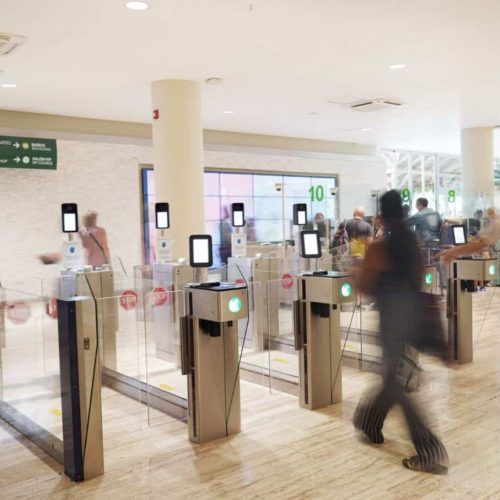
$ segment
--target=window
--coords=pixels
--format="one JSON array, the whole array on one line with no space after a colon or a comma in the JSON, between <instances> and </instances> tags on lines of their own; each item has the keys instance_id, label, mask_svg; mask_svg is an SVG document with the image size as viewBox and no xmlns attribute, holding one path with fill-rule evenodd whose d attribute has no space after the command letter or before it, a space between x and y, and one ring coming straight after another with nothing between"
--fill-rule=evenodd
<instances>
[{"instance_id":1,"label":"window","mask_svg":"<svg viewBox=\"0 0 500 500\"><path fill-rule=\"evenodd\" d=\"M461 215L462 210L461 177L461 160L459 156L391 150L381 150L380 154L385 160L387 165L389 180L391 188L401 190L408 189L410 194L410 205L411 213L415 212L415 200L419 197L424 197L428 199L431 206L444 215L449 217ZM453 190L455 194L454 201L450 194Z\"/></svg>"},{"instance_id":2,"label":"window","mask_svg":"<svg viewBox=\"0 0 500 500\"><path fill-rule=\"evenodd\" d=\"M214 267L226 263L231 253L231 204L237 202L245 203L245 213L247 224L247 238L248 244L264 242L280 242L284 239L288 240L293 237L292 210L293 203L307 203L309 219L323 217L335 222L338 217L337 197L331 194L332 188L338 187L337 177L332 176L277 175L252 172L248 173L217 171L207 171L204 175L205 204L205 230L213 236ZM155 229L154 224L154 174L152 168L144 168L143 173L144 234L145 261L148 264L154 262Z\"/></svg>"}]
</instances>

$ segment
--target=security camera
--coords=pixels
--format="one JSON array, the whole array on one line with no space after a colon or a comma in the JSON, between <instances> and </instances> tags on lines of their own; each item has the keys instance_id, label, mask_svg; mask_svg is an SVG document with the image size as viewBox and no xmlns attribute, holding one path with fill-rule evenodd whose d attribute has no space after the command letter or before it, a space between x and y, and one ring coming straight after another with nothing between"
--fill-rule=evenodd
<instances>
[{"instance_id":1,"label":"security camera","mask_svg":"<svg viewBox=\"0 0 500 500\"><path fill-rule=\"evenodd\" d=\"M276 191L281 192L283 188L283 184L281 183L275 183L275 187Z\"/></svg>"},{"instance_id":2,"label":"security camera","mask_svg":"<svg viewBox=\"0 0 500 500\"><path fill-rule=\"evenodd\" d=\"M332 196L336 196L338 192L338 188L330 188L330 193Z\"/></svg>"}]
</instances>

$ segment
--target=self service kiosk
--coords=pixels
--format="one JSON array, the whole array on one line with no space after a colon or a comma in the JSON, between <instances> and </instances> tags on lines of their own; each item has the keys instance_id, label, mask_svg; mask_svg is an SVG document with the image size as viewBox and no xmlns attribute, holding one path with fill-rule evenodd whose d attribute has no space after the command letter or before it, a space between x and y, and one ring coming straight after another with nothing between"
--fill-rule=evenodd
<instances>
[{"instance_id":1,"label":"self service kiosk","mask_svg":"<svg viewBox=\"0 0 500 500\"><path fill-rule=\"evenodd\" d=\"M330 271L317 271L298 275L297 290L298 296L294 303L294 327L295 349L299 351L299 405L312 410L338 402L342 400L342 375L341 324L340 317L342 304L355 302L355 293L352 279L348 274ZM308 258L321 256L319 235L317 231L301 231L302 256Z\"/></svg>"},{"instance_id":2,"label":"self service kiosk","mask_svg":"<svg viewBox=\"0 0 500 500\"><path fill-rule=\"evenodd\" d=\"M191 441L200 443L221 438L239 432L241 428L239 373L238 320L248 318L248 290L246 285L213 282L209 283L195 283L185 286L185 300L186 316L181 320L182 373L188 376L188 415L189 437ZM199 242L194 241L191 245L195 252L199 250L201 255L208 255ZM200 234L190 238L203 238Z\"/></svg>"}]
</instances>

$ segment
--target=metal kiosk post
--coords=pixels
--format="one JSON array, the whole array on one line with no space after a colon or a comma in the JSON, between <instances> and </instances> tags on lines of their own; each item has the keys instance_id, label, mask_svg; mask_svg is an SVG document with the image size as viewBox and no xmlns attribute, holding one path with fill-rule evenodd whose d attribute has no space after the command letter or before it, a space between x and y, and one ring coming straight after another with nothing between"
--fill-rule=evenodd
<instances>
[{"instance_id":1,"label":"metal kiosk post","mask_svg":"<svg viewBox=\"0 0 500 500\"><path fill-rule=\"evenodd\" d=\"M341 344L341 335L340 308L341 304L354 302L355 296L352 280L348 274L329 271L316 271L299 275L297 285L298 297L294 304L294 325L295 349L299 351L300 362L299 373L299 403L301 407L313 410L342 401ZM302 257L309 258L317 258L321 256L319 233L315 231L301 231Z\"/></svg>"},{"instance_id":2,"label":"metal kiosk post","mask_svg":"<svg viewBox=\"0 0 500 500\"><path fill-rule=\"evenodd\" d=\"M96 306L95 302L87 297L74 297L69 299L59 299L57 303L58 317L61 392L63 427L64 465L65 474L74 481L82 481L104 474L103 439L101 397L101 367L99 356L98 328Z\"/></svg>"},{"instance_id":3,"label":"metal kiosk post","mask_svg":"<svg viewBox=\"0 0 500 500\"><path fill-rule=\"evenodd\" d=\"M240 285L216 282L187 284L185 290L186 315L181 322L182 373L188 376L188 416L189 438L192 442L200 443L218 439L241 431L239 373L238 332L238 320L248 318L248 290L246 285ZM192 235L190 239L190 262L193 267L208 267L212 264L211 251L211 237L207 235Z\"/></svg>"},{"instance_id":4,"label":"metal kiosk post","mask_svg":"<svg viewBox=\"0 0 500 500\"><path fill-rule=\"evenodd\" d=\"M450 264L447 307L448 329L448 338L450 359L458 363L473 362L473 323L472 292L476 292L474 281L493 281L498 279L499 273L497 260L493 258L460 258Z\"/></svg>"}]
</instances>

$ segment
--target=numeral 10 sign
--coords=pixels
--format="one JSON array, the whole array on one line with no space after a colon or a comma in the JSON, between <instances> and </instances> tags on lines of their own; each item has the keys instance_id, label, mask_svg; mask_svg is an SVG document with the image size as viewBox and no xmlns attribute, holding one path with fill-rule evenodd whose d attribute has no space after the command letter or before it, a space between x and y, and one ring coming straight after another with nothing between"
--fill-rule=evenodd
<instances>
[{"instance_id":1,"label":"numeral 10 sign","mask_svg":"<svg viewBox=\"0 0 500 500\"><path fill-rule=\"evenodd\" d=\"M311 202L316 202L314 201L320 202L324 200L324 188L321 184L316 186L311 186L308 191L310 194L311 198Z\"/></svg>"}]
</instances>

